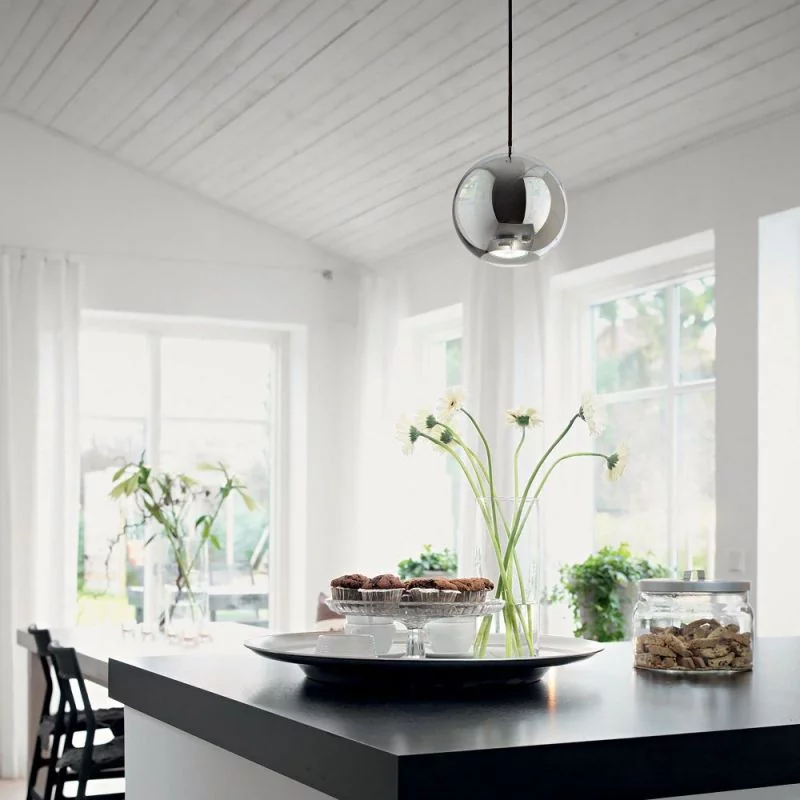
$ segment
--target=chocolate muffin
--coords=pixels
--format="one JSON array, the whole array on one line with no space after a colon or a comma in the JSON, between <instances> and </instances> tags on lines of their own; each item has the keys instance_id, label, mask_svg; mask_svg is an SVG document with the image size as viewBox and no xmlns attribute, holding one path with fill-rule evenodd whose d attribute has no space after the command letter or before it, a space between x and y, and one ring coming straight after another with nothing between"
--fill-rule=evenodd
<instances>
[{"instance_id":1,"label":"chocolate muffin","mask_svg":"<svg viewBox=\"0 0 800 800\"><path fill-rule=\"evenodd\" d=\"M421 589L435 589L449 591L458 590L458 588L452 580L446 578L434 577L420 578L410 579L405 582L405 588L408 590L416 588Z\"/></svg>"},{"instance_id":2,"label":"chocolate muffin","mask_svg":"<svg viewBox=\"0 0 800 800\"><path fill-rule=\"evenodd\" d=\"M364 588L369 583L369 579L367 576L356 573L345 575L334 579L330 582L331 587L337 587L353 589L357 589Z\"/></svg>"},{"instance_id":3,"label":"chocolate muffin","mask_svg":"<svg viewBox=\"0 0 800 800\"><path fill-rule=\"evenodd\" d=\"M411 579L405 582L408 599L413 602L453 602L458 596L459 589L450 579L437 577Z\"/></svg>"},{"instance_id":4,"label":"chocolate muffin","mask_svg":"<svg viewBox=\"0 0 800 800\"><path fill-rule=\"evenodd\" d=\"M471 578L456 578L452 580L453 583L459 591L458 601L470 603L473 602L485 602L487 591L494 589L494 583L489 579L477 577Z\"/></svg>"},{"instance_id":5,"label":"chocolate muffin","mask_svg":"<svg viewBox=\"0 0 800 800\"><path fill-rule=\"evenodd\" d=\"M383 605L394 605L400 602L404 589L404 584L398 577L392 574L381 574L370 579L367 584L359 592L361 599L367 601Z\"/></svg>"},{"instance_id":6,"label":"chocolate muffin","mask_svg":"<svg viewBox=\"0 0 800 800\"><path fill-rule=\"evenodd\" d=\"M336 578L331 581L331 595L334 600L361 600L359 590L364 587L369 583L369 578L361 574L356 573L349 574Z\"/></svg>"},{"instance_id":7,"label":"chocolate muffin","mask_svg":"<svg viewBox=\"0 0 800 800\"><path fill-rule=\"evenodd\" d=\"M386 590L391 589L400 589L404 588L404 584L402 580L393 574L381 574L370 579L366 584L358 588L371 589L382 589Z\"/></svg>"}]
</instances>

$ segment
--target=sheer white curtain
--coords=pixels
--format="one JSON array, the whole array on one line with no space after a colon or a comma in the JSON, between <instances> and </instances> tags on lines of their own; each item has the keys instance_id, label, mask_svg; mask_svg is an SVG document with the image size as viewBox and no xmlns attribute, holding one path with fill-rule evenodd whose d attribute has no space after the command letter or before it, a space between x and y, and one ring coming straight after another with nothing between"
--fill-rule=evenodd
<instances>
[{"instance_id":1,"label":"sheer white curtain","mask_svg":"<svg viewBox=\"0 0 800 800\"><path fill-rule=\"evenodd\" d=\"M492 447L498 494L509 496L513 495L511 463L518 435L506 422L505 411L518 406L532 406L542 411L544 402L545 332L547 326L549 270L541 264L521 269L500 269L475 261L470 267L465 303L463 347L466 390L469 408L479 422ZM461 528L459 538L459 572L473 574L477 568L474 559L482 528L472 492L466 491L462 493ZM520 461L522 474L535 463L535 457L541 453L542 435L538 430L527 442ZM470 433L470 443L482 453L482 448L475 435Z\"/></svg>"},{"instance_id":2,"label":"sheer white curtain","mask_svg":"<svg viewBox=\"0 0 800 800\"><path fill-rule=\"evenodd\" d=\"M80 297L80 267L66 260L7 250L0 253L0 677L0 777L22 777L27 769L27 679L24 653L15 643L15 630L34 622L42 626L63 626L74 618L79 492L78 394L78 340Z\"/></svg>"},{"instance_id":3,"label":"sheer white curtain","mask_svg":"<svg viewBox=\"0 0 800 800\"><path fill-rule=\"evenodd\" d=\"M395 422L403 407L409 379L409 354L401 333L401 323L407 316L407 276L403 270L393 270L367 276L362 280L359 316L358 379L359 395L356 437L357 451L355 494L352 504L355 514L355 538L350 544L352 569L369 574L391 571L404 550L402 543L405 515L403 500L409 490L410 471L405 469L404 459L395 436Z\"/></svg>"}]
</instances>

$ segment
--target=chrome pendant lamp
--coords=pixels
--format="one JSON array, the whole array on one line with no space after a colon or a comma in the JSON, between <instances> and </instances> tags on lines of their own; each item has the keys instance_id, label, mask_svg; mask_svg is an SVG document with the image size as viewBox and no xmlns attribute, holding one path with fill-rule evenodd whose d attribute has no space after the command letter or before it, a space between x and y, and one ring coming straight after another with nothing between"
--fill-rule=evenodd
<instances>
[{"instance_id":1,"label":"chrome pendant lamp","mask_svg":"<svg viewBox=\"0 0 800 800\"><path fill-rule=\"evenodd\" d=\"M508 134L507 153L496 154L483 159L469 169L459 183L454 196L452 210L454 225L461 241L473 255L490 264L506 267L524 266L536 262L559 243L566 225L567 211L566 197L561 183L549 167L535 159L512 153L512 97L513 15L512 0L508 0Z\"/></svg>"}]
</instances>

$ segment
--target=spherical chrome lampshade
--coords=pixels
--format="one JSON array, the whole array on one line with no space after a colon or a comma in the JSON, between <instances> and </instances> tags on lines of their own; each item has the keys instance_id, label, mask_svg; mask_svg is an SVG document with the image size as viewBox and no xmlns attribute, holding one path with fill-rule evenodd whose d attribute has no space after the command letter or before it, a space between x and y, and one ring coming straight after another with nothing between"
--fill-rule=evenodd
<instances>
[{"instance_id":1,"label":"spherical chrome lampshade","mask_svg":"<svg viewBox=\"0 0 800 800\"><path fill-rule=\"evenodd\" d=\"M460 239L474 255L491 264L507 267L523 266L537 261L559 243L566 225L567 211L566 196L559 180L546 165L534 159L518 155L498 154L485 158L473 166L460 181L453 200L453 220Z\"/></svg>"}]
</instances>

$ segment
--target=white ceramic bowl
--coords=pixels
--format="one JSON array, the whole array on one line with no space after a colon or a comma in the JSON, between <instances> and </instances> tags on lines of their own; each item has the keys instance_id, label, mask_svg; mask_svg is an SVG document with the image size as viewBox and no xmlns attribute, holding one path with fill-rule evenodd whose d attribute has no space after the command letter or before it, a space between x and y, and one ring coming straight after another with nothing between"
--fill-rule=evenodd
<instances>
[{"instance_id":1,"label":"white ceramic bowl","mask_svg":"<svg viewBox=\"0 0 800 800\"><path fill-rule=\"evenodd\" d=\"M374 636L359 634L353 634L347 633L327 633L319 635L316 644L316 651L317 655L362 658L376 658L376 649Z\"/></svg>"},{"instance_id":2,"label":"white ceramic bowl","mask_svg":"<svg viewBox=\"0 0 800 800\"><path fill-rule=\"evenodd\" d=\"M426 624L426 630L428 641L428 648L433 654L442 655L462 656L466 657L471 655L476 632L476 618L454 618L433 620Z\"/></svg>"},{"instance_id":3,"label":"white ceramic bowl","mask_svg":"<svg viewBox=\"0 0 800 800\"><path fill-rule=\"evenodd\" d=\"M345 627L345 633L351 635L366 635L373 636L375 652L379 655L386 655L391 649L396 631L393 621L389 620L380 620L382 621L364 624L360 623L348 623Z\"/></svg>"}]
</instances>

